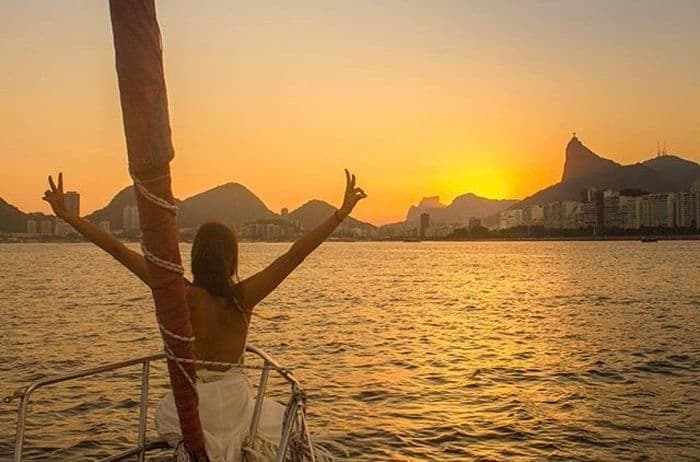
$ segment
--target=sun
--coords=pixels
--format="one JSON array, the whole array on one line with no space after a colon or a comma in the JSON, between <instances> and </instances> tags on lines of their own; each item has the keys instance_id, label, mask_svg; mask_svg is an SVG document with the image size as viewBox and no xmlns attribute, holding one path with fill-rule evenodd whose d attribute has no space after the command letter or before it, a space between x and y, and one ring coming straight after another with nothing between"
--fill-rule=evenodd
<instances>
[{"instance_id":1,"label":"sun","mask_svg":"<svg viewBox=\"0 0 700 462\"><path fill-rule=\"evenodd\" d=\"M511 191L509 178L508 174L500 169L483 166L477 168L463 169L449 173L444 173L434 180L432 190L438 191L443 201L449 201L463 194L472 193L479 196L491 199L503 199L510 198Z\"/></svg>"}]
</instances>

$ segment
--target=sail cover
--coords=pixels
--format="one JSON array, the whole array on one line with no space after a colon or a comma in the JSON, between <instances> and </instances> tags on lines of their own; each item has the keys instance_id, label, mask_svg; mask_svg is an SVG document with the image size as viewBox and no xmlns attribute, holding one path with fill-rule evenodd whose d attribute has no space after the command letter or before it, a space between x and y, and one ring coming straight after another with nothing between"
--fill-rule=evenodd
<instances>
[{"instance_id":1,"label":"sail cover","mask_svg":"<svg viewBox=\"0 0 700 462\"><path fill-rule=\"evenodd\" d=\"M174 155L171 138L163 65L160 32L156 17L154 0L109 0L119 88L130 171L139 192L137 196L143 246L151 279L156 312L168 356L168 370L177 407L185 448L192 461L203 461L207 459L198 411L198 401L194 386L195 374L192 332L185 296L184 281L178 270L181 266L175 208L167 206L173 203L169 163ZM183 358L184 361L174 362L172 357Z\"/></svg>"}]
</instances>

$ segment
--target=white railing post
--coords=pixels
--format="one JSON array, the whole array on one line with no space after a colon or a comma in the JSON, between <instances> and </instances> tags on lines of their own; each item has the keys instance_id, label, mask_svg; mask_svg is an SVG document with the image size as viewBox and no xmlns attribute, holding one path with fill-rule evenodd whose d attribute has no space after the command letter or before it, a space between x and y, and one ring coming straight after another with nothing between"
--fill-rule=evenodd
<instances>
[{"instance_id":1,"label":"white railing post","mask_svg":"<svg viewBox=\"0 0 700 462\"><path fill-rule=\"evenodd\" d=\"M142 366L141 389L139 414L138 443L140 450L138 454L138 462L144 462L145 458L145 446L147 422L148 396L149 383L150 361L145 359Z\"/></svg>"},{"instance_id":2,"label":"white railing post","mask_svg":"<svg viewBox=\"0 0 700 462\"><path fill-rule=\"evenodd\" d=\"M28 401L28 394L26 389L21 397L21 399L18 408L18 414L16 430L14 454L14 462L21 462L23 450L24 435Z\"/></svg>"}]
</instances>

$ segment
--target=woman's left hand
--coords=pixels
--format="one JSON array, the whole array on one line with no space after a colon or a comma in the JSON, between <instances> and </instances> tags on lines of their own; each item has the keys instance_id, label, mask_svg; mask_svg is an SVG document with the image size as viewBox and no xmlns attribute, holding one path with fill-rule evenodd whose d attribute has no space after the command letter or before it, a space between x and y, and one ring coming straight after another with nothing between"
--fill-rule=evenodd
<instances>
[{"instance_id":1,"label":"woman's left hand","mask_svg":"<svg viewBox=\"0 0 700 462\"><path fill-rule=\"evenodd\" d=\"M65 218L69 212L66 206L63 188L63 177L61 172L58 177L58 185L56 185L52 177L50 175L48 179L50 190L46 190L42 199L43 200L49 203L55 215L60 218Z\"/></svg>"},{"instance_id":2,"label":"woman's left hand","mask_svg":"<svg viewBox=\"0 0 700 462\"><path fill-rule=\"evenodd\" d=\"M356 180L355 175L350 173L347 169L345 169L346 181L346 187L342 206L339 208L338 213L342 219L343 219L349 215L359 201L367 197L367 196L363 189L356 186Z\"/></svg>"}]
</instances>

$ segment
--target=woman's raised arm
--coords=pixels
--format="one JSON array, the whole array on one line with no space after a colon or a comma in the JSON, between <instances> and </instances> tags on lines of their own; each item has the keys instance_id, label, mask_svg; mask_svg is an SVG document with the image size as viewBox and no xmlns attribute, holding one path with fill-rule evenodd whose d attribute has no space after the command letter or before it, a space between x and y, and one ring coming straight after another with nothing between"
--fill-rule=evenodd
<instances>
[{"instance_id":1,"label":"woman's raised arm","mask_svg":"<svg viewBox=\"0 0 700 462\"><path fill-rule=\"evenodd\" d=\"M67 208L65 203L62 172L58 175L58 186L50 175L48 179L50 189L45 191L43 200L49 203L55 215L65 221L86 238L111 255L145 283L150 286L150 279L145 260L142 255L128 248L110 233L105 231L86 220L72 214Z\"/></svg>"},{"instance_id":2,"label":"woman's raised arm","mask_svg":"<svg viewBox=\"0 0 700 462\"><path fill-rule=\"evenodd\" d=\"M361 188L355 186L355 176L345 170L346 180L346 187L342 206L316 227L297 240L286 253L281 256L263 270L241 282L241 290L245 307L251 309L268 295L312 252L323 242L328 238L337 227L351 212L359 201L367 196Z\"/></svg>"}]
</instances>

